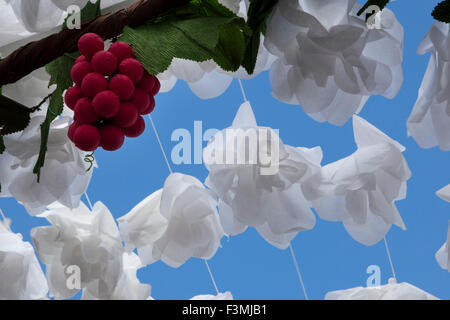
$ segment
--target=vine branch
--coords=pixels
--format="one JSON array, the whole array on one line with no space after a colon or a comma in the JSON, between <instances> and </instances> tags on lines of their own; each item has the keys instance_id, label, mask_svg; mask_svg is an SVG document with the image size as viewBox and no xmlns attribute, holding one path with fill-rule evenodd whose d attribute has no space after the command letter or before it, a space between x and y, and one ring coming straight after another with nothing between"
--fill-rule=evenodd
<instances>
[{"instance_id":1,"label":"vine branch","mask_svg":"<svg viewBox=\"0 0 450 320\"><path fill-rule=\"evenodd\" d=\"M18 49L5 58L0 61L0 87L7 84L16 82L33 71L42 67L61 56L65 54L77 51L77 44L78 40L83 34L91 32L96 33L105 39L111 39L121 34L125 26L136 27L157 16L171 9L188 3L188 0L139 0L124 9L89 20L82 22L81 29L65 29L40 40L32 42Z\"/></svg>"}]
</instances>

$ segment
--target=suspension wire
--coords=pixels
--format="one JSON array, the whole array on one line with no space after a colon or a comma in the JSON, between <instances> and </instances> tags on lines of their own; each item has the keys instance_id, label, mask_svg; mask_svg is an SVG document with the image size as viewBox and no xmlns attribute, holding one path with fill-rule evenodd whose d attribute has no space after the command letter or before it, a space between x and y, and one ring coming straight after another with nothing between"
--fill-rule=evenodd
<instances>
[{"instance_id":1,"label":"suspension wire","mask_svg":"<svg viewBox=\"0 0 450 320\"><path fill-rule=\"evenodd\" d=\"M93 206L91 201L86 191L84 194L84 195L87 201L91 211L93 210Z\"/></svg>"},{"instance_id":2,"label":"suspension wire","mask_svg":"<svg viewBox=\"0 0 450 320\"><path fill-rule=\"evenodd\" d=\"M165 151L161 141L157 129L150 113L148 116L150 120L152 127L158 142L162 153L169 171L171 175L173 172L173 171L169 162Z\"/></svg>"},{"instance_id":3,"label":"suspension wire","mask_svg":"<svg viewBox=\"0 0 450 320\"><path fill-rule=\"evenodd\" d=\"M154 133L156 137L165 161L168 169L171 175L173 171L163 146L157 129L150 113L148 116L150 120L153 130ZM212 272L209 264L207 259L203 259L204 261L212 283L217 294L219 294L219 292L216 281Z\"/></svg>"},{"instance_id":4,"label":"suspension wire","mask_svg":"<svg viewBox=\"0 0 450 320\"><path fill-rule=\"evenodd\" d=\"M384 243L387 255L390 265L393 277L397 283L397 279L393 263L391 255L388 244L386 237L385 235L384 239Z\"/></svg>"},{"instance_id":5,"label":"suspension wire","mask_svg":"<svg viewBox=\"0 0 450 320\"><path fill-rule=\"evenodd\" d=\"M1 208L0 209L0 214L3 221L6 221L7 219L3 212Z\"/></svg>"},{"instance_id":6,"label":"suspension wire","mask_svg":"<svg viewBox=\"0 0 450 320\"><path fill-rule=\"evenodd\" d=\"M241 79L238 78L238 81L240 86L241 92L245 103L246 102L248 101L246 95Z\"/></svg>"},{"instance_id":7,"label":"suspension wire","mask_svg":"<svg viewBox=\"0 0 450 320\"><path fill-rule=\"evenodd\" d=\"M305 298L307 300L309 300L306 289L304 284L302 275L296 258L295 255L292 244L290 244L289 247L292 258L294 263L299 281Z\"/></svg>"}]
</instances>

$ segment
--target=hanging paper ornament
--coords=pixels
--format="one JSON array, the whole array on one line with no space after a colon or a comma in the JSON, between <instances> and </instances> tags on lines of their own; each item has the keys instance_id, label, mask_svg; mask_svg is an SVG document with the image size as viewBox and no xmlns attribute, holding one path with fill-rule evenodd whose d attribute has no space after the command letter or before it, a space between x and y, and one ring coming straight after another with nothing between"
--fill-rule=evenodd
<instances>
[{"instance_id":1,"label":"hanging paper ornament","mask_svg":"<svg viewBox=\"0 0 450 320\"><path fill-rule=\"evenodd\" d=\"M232 295L231 292L228 291L224 293L219 293L216 295L199 295L195 296L188 300L234 300Z\"/></svg>"},{"instance_id":2,"label":"hanging paper ornament","mask_svg":"<svg viewBox=\"0 0 450 320\"><path fill-rule=\"evenodd\" d=\"M141 202L126 215L118 219L120 230L128 252L137 247L139 256L144 264L149 264L161 260L170 266L177 268L193 257L208 259L213 257L220 245L220 241L224 234L217 213L217 202L215 194L204 187L202 183L194 177L173 172L165 181L164 188L155 192Z\"/></svg>"},{"instance_id":3,"label":"hanging paper ornament","mask_svg":"<svg viewBox=\"0 0 450 320\"><path fill-rule=\"evenodd\" d=\"M124 252L122 256L122 273L113 292L110 296L102 299L115 300L146 300L149 298L151 290L151 286L146 284L142 284L137 277L136 273L138 269L142 268L143 266L138 256L133 253L128 253ZM82 300L98 300L100 298L89 291L89 287L83 290Z\"/></svg>"},{"instance_id":4,"label":"hanging paper ornament","mask_svg":"<svg viewBox=\"0 0 450 320\"><path fill-rule=\"evenodd\" d=\"M124 252L121 241L119 231L111 214L106 206L98 201L91 212L83 202L79 207L72 210L58 203L51 204L47 211L40 216L46 218L52 225L32 229L31 235L41 261L46 265L47 277L51 295L56 299L64 299L72 297L81 289L86 289L89 295L102 299L108 299L115 293L116 287L121 279L123 271L122 256ZM77 288L77 279L80 283ZM79 275L79 279L73 278Z\"/></svg>"},{"instance_id":5,"label":"hanging paper ornament","mask_svg":"<svg viewBox=\"0 0 450 320\"><path fill-rule=\"evenodd\" d=\"M89 0L10 0L9 2L13 9L17 17L29 32L44 32L62 23L64 19L64 14L70 5L75 5L82 9L87 4Z\"/></svg>"},{"instance_id":6,"label":"hanging paper ornament","mask_svg":"<svg viewBox=\"0 0 450 320\"><path fill-rule=\"evenodd\" d=\"M359 287L343 290L328 292L325 296L325 300L439 300L438 298L406 282L398 283L392 277L387 285L368 287Z\"/></svg>"},{"instance_id":7,"label":"hanging paper ornament","mask_svg":"<svg viewBox=\"0 0 450 320\"><path fill-rule=\"evenodd\" d=\"M347 232L357 241L366 245L373 245L382 239L393 224L405 229L404 223L395 205L395 201L406 198L406 182L412 175L402 154L405 148L397 142L393 140L365 120L355 115L353 119L354 136L358 150L348 157L324 166L320 172L303 185L303 189L306 199L311 200L314 209L322 219L330 221L342 221Z\"/></svg>"},{"instance_id":8,"label":"hanging paper ornament","mask_svg":"<svg viewBox=\"0 0 450 320\"><path fill-rule=\"evenodd\" d=\"M27 107L31 108L36 106L40 103L50 94L55 90L55 86L53 85L49 87L50 75L46 72L44 68L39 68L15 83L7 85L2 87L2 94L7 97ZM45 104L40 111L33 113L33 116L46 114ZM69 109L62 115L72 115Z\"/></svg>"},{"instance_id":9,"label":"hanging paper ornament","mask_svg":"<svg viewBox=\"0 0 450 320\"><path fill-rule=\"evenodd\" d=\"M9 135L3 137L7 151L0 155L0 183L2 187L0 197L13 197L22 204L30 215L36 215L42 213L48 205L57 201L70 208L76 208L80 202L80 198L86 190L92 176L93 170L87 171L90 165L84 161L87 154L76 148L69 140L67 136L71 119L67 117L59 118L52 122L49 135L45 164L41 171L41 178L39 183L33 171L39 152L41 137L40 127L46 116L34 116L27 128L22 132Z\"/></svg>"},{"instance_id":10,"label":"hanging paper ornament","mask_svg":"<svg viewBox=\"0 0 450 320\"><path fill-rule=\"evenodd\" d=\"M418 94L418 98L407 123L408 133L422 148L431 148L437 146L442 150L446 151L450 150L450 61L450 24L435 21L418 48L418 54L423 55L431 51L431 57Z\"/></svg>"},{"instance_id":11,"label":"hanging paper ornament","mask_svg":"<svg viewBox=\"0 0 450 320\"><path fill-rule=\"evenodd\" d=\"M273 129L264 127L258 127L251 106L249 102L245 102L239 109L231 127L221 131L215 135L213 139L204 150L204 161L209 173L205 184L217 193L220 198L219 209L221 221L225 231L229 235L235 235L244 232L247 226L255 227L266 240L275 246L285 249L298 232L311 229L315 224L315 217L301 191L301 184L320 169L322 153L319 147L311 149L303 148L296 148L284 145Z\"/></svg>"},{"instance_id":12,"label":"hanging paper ornament","mask_svg":"<svg viewBox=\"0 0 450 320\"><path fill-rule=\"evenodd\" d=\"M403 45L403 29L393 13L386 8L380 13L381 17L380 28L369 29L364 19L355 15L360 7L355 0L328 0L324 1L306 0L286 0L278 2L267 23L265 45L271 53L278 57L271 67L270 76L274 97L283 102L291 104L299 104L306 113L315 120L321 122L327 121L335 125L344 125L353 113L358 113L371 95L382 95L388 98L395 97L401 86L403 79L402 69Z\"/></svg>"},{"instance_id":13,"label":"hanging paper ornament","mask_svg":"<svg viewBox=\"0 0 450 320\"><path fill-rule=\"evenodd\" d=\"M31 244L22 240L22 235L13 233L10 228L8 219L0 222L0 300L34 300L47 298L48 288L45 276L37 259L33 248Z\"/></svg>"},{"instance_id":14,"label":"hanging paper ornament","mask_svg":"<svg viewBox=\"0 0 450 320\"><path fill-rule=\"evenodd\" d=\"M440 249L436 252L435 256L437 261L441 267L442 269L447 270L450 272L450 224L449 226L449 230L448 231L446 243L444 243ZM450 203L450 184L436 192L437 195L443 200Z\"/></svg>"}]
</instances>

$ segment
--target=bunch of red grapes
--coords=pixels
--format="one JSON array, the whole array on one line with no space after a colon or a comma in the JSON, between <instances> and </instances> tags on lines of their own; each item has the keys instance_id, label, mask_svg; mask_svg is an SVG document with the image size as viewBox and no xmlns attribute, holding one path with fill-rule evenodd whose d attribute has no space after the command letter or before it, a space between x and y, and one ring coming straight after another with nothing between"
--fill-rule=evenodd
<instances>
[{"instance_id":1,"label":"bunch of red grapes","mask_svg":"<svg viewBox=\"0 0 450 320\"><path fill-rule=\"evenodd\" d=\"M108 151L118 150L124 144L125 137L139 137L145 129L145 122L142 116L151 113L155 107L155 101L154 96L160 91L160 83L156 77L148 73L134 56L132 48L126 43L118 41L112 44L109 49L105 52L103 39L95 33L86 33L78 40L78 48L81 55L75 62L71 70L71 77L75 85L65 92L65 104L74 111L74 121L68 132L68 136L77 147L84 151L93 151L100 147Z\"/></svg>"}]
</instances>

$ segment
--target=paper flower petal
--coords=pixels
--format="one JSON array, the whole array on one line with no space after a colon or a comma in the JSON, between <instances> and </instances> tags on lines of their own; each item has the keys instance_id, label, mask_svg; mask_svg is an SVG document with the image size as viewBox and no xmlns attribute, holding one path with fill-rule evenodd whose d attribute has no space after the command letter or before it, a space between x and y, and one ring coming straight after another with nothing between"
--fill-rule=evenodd
<instances>
[{"instance_id":1,"label":"paper flower petal","mask_svg":"<svg viewBox=\"0 0 450 320\"><path fill-rule=\"evenodd\" d=\"M391 278L388 284L380 286L368 287L357 287L349 289L329 292L325 295L325 300L439 300L438 298L406 282L398 283L393 279Z\"/></svg>"},{"instance_id":2,"label":"paper flower petal","mask_svg":"<svg viewBox=\"0 0 450 320\"><path fill-rule=\"evenodd\" d=\"M418 51L419 54L424 54L431 51L431 57L418 94L418 98L407 122L408 134L413 137L420 147L425 148L431 148L437 146L442 150L446 151L450 151L450 83L449 79L450 67L450 32L449 25L441 22L435 21L420 45Z\"/></svg>"},{"instance_id":3,"label":"paper flower petal","mask_svg":"<svg viewBox=\"0 0 450 320\"><path fill-rule=\"evenodd\" d=\"M315 217L302 193L300 184L319 170L322 157L320 148L307 149L303 148L294 148L283 144L273 129L258 127L250 103L246 101L239 109L231 126L219 132L204 150L204 161L209 172L205 184L219 195L219 213L225 232L229 235L235 235L244 232L248 226L255 227L266 240L275 246L284 249L288 247L290 242L298 232L311 229L315 224Z\"/></svg>"},{"instance_id":4,"label":"paper flower petal","mask_svg":"<svg viewBox=\"0 0 450 320\"><path fill-rule=\"evenodd\" d=\"M220 245L220 241L224 234L217 212L217 198L210 190L206 189L200 181L193 177L177 173L169 175L164 185L164 188L156 192L145 199L126 215L118 219L121 232L128 250L138 249L139 256L144 264L149 264L161 259L165 263L175 268L180 266L193 257L208 259L214 255Z\"/></svg>"},{"instance_id":5,"label":"paper flower petal","mask_svg":"<svg viewBox=\"0 0 450 320\"><path fill-rule=\"evenodd\" d=\"M0 221L0 300L29 300L44 299L47 297L48 287L45 276L37 259L32 245L28 242L23 242L21 234L14 234L10 229L8 221Z\"/></svg>"},{"instance_id":6,"label":"paper flower petal","mask_svg":"<svg viewBox=\"0 0 450 320\"><path fill-rule=\"evenodd\" d=\"M271 68L270 77L274 97L281 101L291 104L299 104L306 113L315 120L321 122L327 121L336 125L343 125L354 113L358 113L371 95L382 95L388 98L395 97L401 86L403 79L401 64L403 52L403 29L391 11L385 8L381 13L380 28L369 29L362 17L357 17L356 13L360 7L355 0L323 1L299 0L285 0L277 4L268 21L265 46L271 53L277 57Z\"/></svg>"},{"instance_id":7,"label":"paper flower petal","mask_svg":"<svg viewBox=\"0 0 450 320\"><path fill-rule=\"evenodd\" d=\"M393 224L405 229L404 223L395 205L395 201L406 197L406 182L412 175L402 154L405 148L363 119L355 115L353 121L355 140L358 147L357 151L348 157L324 166L321 171L306 182L303 186L305 197L312 202L313 207L321 218L330 221L342 221L348 233L357 241L366 245L373 245L382 239Z\"/></svg>"}]
</instances>

